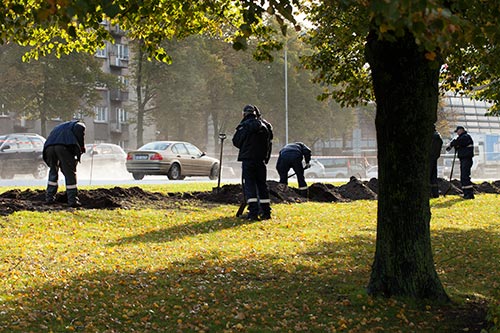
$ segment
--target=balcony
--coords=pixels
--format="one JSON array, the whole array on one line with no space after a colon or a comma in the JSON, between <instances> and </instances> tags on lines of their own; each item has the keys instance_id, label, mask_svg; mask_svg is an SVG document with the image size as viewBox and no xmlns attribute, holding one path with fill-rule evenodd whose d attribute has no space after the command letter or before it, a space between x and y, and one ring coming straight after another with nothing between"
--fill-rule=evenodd
<instances>
[{"instance_id":1,"label":"balcony","mask_svg":"<svg viewBox=\"0 0 500 333\"><path fill-rule=\"evenodd\" d=\"M114 123L110 123L110 129L111 133L116 134L118 134L122 133L122 124L119 122L112 122Z\"/></svg>"},{"instance_id":2,"label":"balcony","mask_svg":"<svg viewBox=\"0 0 500 333\"><path fill-rule=\"evenodd\" d=\"M122 58L117 57L119 56L114 55L110 55L109 62L110 60L110 66L112 67L127 68L128 66L128 59Z\"/></svg>"},{"instance_id":3,"label":"balcony","mask_svg":"<svg viewBox=\"0 0 500 333\"><path fill-rule=\"evenodd\" d=\"M117 89L113 89L115 90L110 90L110 100L115 101L122 101L120 102L128 101L129 99L129 93L128 91L124 91Z\"/></svg>"}]
</instances>

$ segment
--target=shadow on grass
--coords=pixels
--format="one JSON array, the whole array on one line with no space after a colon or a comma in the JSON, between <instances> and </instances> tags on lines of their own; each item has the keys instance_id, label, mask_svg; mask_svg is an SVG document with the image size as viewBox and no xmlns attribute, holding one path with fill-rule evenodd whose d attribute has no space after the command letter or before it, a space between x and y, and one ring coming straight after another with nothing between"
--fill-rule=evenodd
<instances>
[{"instance_id":1,"label":"shadow on grass","mask_svg":"<svg viewBox=\"0 0 500 333\"><path fill-rule=\"evenodd\" d=\"M191 223L187 223L180 225L148 232L146 233L128 237L124 237L116 242L110 243L107 246L117 246L129 243L163 242L169 242L186 237L190 237L202 234L212 233L219 231L257 222L240 218L227 217L223 218L208 221Z\"/></svg>"},{"instance_id":2,"label":"shadow on grass","mask_svg":"<svg viewBox=\"0 0 500 333\"><path fill-rule=\"evenodd\" d=\"M456 197L456 196L454 198L443 202L439 202L431 203L431 208L445 208L450 207L465 200L460 197Z\"/></svg>"},{"instance_id":3,"label":"shadow on grass","mask_svg":"<svg viewBox=\"0 0 500 333\"><path fill-rule=\"evenodd\" d=\"M432 312L424 308L409 306L400 301L380 299L372 300L363 293L368 280L374 245L373 237L356 236L347 238L340 242L321 243L289 257L253 254L243 255L237 260L225 260L223 253L213 252L202 258L195 256L185 261L173 263L163 269L150 271L139 268L133 271L116 270L77 274L73 280L52 282L33 289L15 291L13 300L4 300L0 308L0 332L64 332L68 331L87 332L264 332L279 331L331 332L335 329L358 332L377 331L456 332L469 328L468 332L477 332L471 322L476 319L467 308L463 312L449 311L445 308L432 307ZM475 262L474 272L467 281L463 279L465 264L458 258L444 262L438 266L448 272L441 273L447 284L454 282L454 292L478 292L493 295L497 276L492 261L498 258L497 246L490 242L500 240L498 231L473 230L467 231L446 230L434 234L434 241L446 255L469 249L471 257ZM131 239L132 242L159 241L184 237L185 229L170 229ZM208 232L231 227L241 222L233 219L194 224L197 233ZM165 239L165 231L180 233Z\"/></svg>"}]
</instances>

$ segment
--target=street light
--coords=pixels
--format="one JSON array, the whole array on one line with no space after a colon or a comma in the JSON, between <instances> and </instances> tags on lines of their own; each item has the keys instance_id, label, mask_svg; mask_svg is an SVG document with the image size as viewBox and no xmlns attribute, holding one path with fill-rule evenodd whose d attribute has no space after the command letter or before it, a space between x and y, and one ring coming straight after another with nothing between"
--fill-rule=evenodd
<instances>
[{"instance_id":1,"label":"street light","mask_svg":"<svg viewBox=\"0 0 500 333\"><path fill-rule=\"evenodd\" d=\"M285 144L288 144L289 140L288 129L288 68L287 51L288 39L285 40L284 49L284 74L285 96ZM305 35L305 32L302 32L290 40L292 41L296 39Z\"/></svg>"}]
</instances>

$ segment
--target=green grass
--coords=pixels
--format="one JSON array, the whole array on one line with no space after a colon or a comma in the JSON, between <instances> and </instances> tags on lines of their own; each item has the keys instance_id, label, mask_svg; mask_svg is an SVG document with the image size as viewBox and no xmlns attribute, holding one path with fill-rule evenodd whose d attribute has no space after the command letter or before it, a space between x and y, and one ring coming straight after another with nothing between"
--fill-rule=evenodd
<instances>
[{"instance_id":1,"label":"green grass","mask_svg":"<svg viewBox=\"0 0 500 333\"><path fill-rule=\"evenodd\" d=\"M0 332L341 332L451 332L456 322L446 317L441 306L434 303L416 304L406 300L370 298L365 292L374 253L376 230L376 201L357 201L337 204L314 203L273 205L273 221L248 223L234 217L237 206L224 205L214 208L184 205L176 210L82 210L46 213L20 212L0 218ZM476 200L463 201L454 196L432 200L432 238L437 270L449 296L460 305L471 299L488 301L492 308L499 305L500 220L497 195L478 195ZM145 190L173 192L183 190L180 184L169 188L149 186ZM207 183L195 190L210 190L214 184Z\"/></svg>"}]
</instances>

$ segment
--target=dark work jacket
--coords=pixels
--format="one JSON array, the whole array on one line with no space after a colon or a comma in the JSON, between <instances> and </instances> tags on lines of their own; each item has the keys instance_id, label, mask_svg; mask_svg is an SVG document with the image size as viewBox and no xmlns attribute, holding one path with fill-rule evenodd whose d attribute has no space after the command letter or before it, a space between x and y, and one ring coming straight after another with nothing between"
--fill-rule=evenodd
<instances>
[{"instance_id":1,"label":"dark work jacket","mask_svg":"<svg viewBox=\"0 0 500 333\"><path fill-rule=\"evenodd\" d=\"M435 130L432 139L431 149L430 156L431 160L436 160L440 157L443 141L439 132Z\"/></svg>"},{"instance_id":2,"label":"dark work jacket","mask_svg":"<svg viewBox=\"0 0 500 333\"><path fill-rule=\"evenodd\" d=\"M43 157L46 162L46 156L45 152L47 147L55 145L62 145L67 146L79 161L81 154L85 152L84 138L85 134L85 125L77 121L68 121L60 124L53 128L44 144L43 153Z\"/></svg>"},{"instance_id":3,"label":"dark work jacket","mask_svg":"<svg viewBox=\"0 0 500 333\"><path fill-rule=\"evenodd\" d=\"M461 134L455 139L451 141L450 146L455 148L457 151L457 156L460 158L472 158L474 155L474 151L473 140L469 134L466 131Z\"/></svg>"},{"instance_id":4,"label":"dark work jacket","mask_svg":"<svg viewBox=\"0 0 500 333\"><path fill-rule=\"evenodd\" d=\"M271 153L273 133L271 124L262 119L258 119L254 114L249 114L243 118L243 119L237 127L232 139L233 145L239 149L238 161L251 160L263 161L267 164L269 160Z\"/></svg>"},{"instance_id":5,"label":"dark work jacket","mask_svg":"<svg viewBox=\"0 0 500 333\"><path fill-rule=\"evenodd\" d=\"M311 159L311 149L303 143L301 142L295 142L297 143L292 143L288 144L281 149L279 155L280 158L294 159L294 158L302 160L303 157L305 162L305 163L309 163Z\"/></svg>"}]
</instances>

